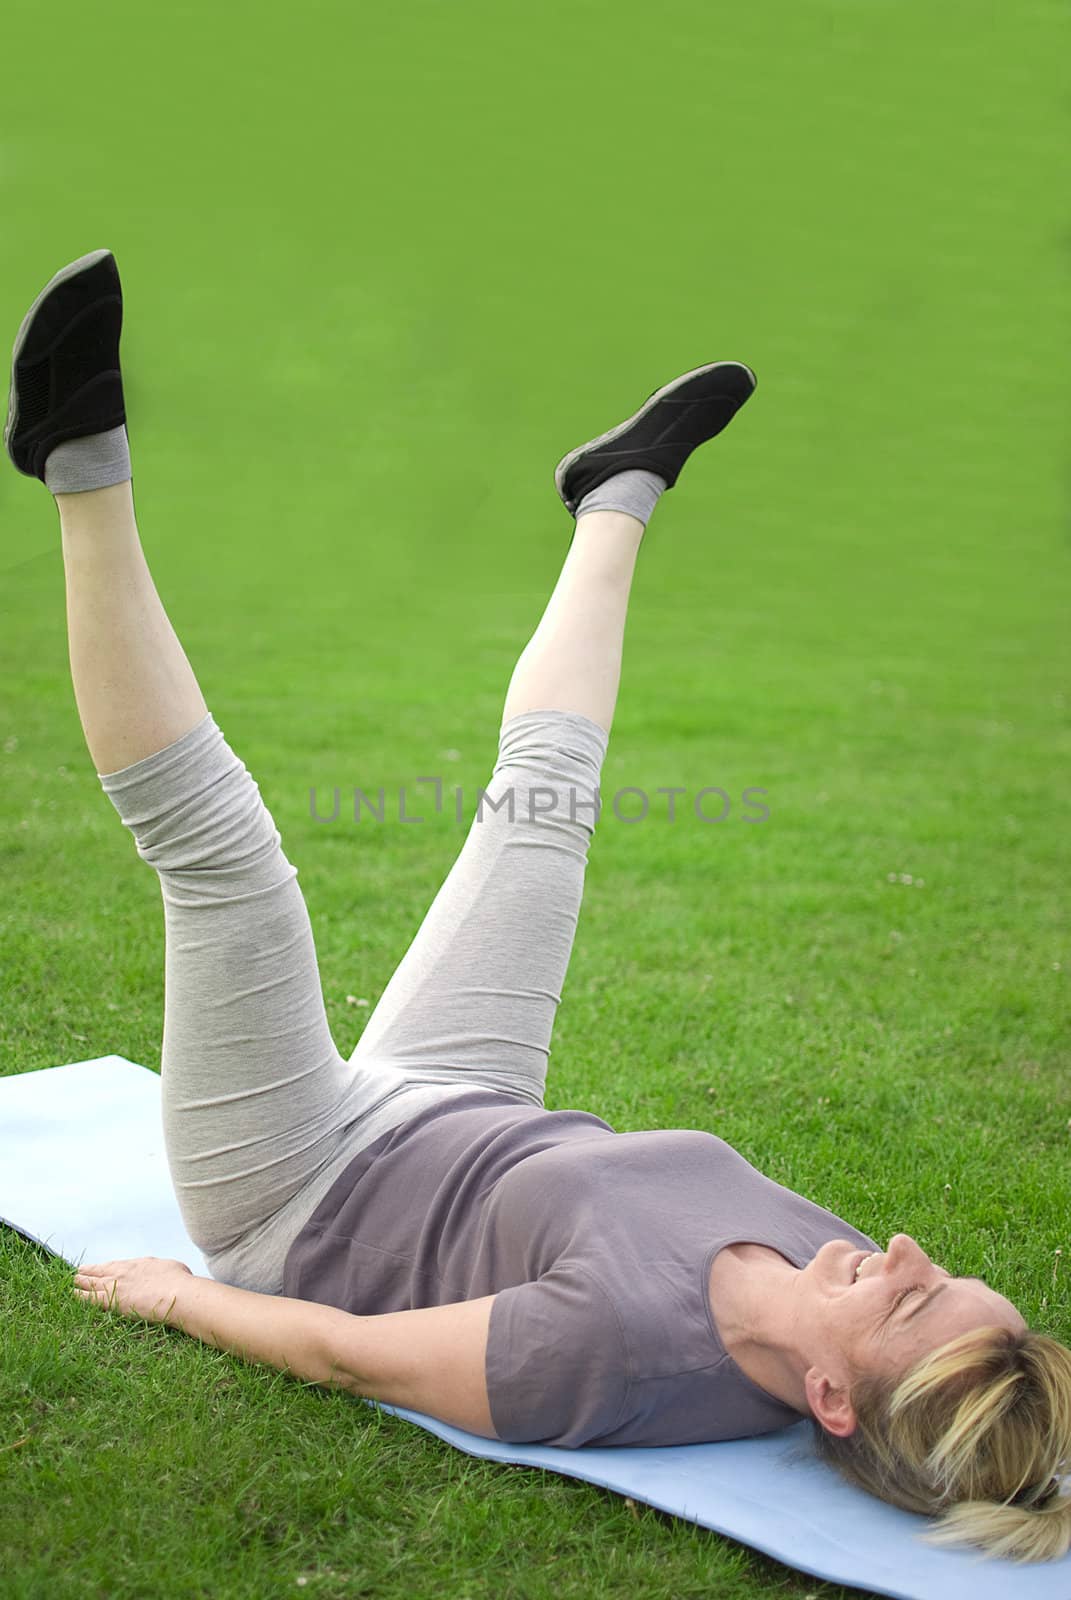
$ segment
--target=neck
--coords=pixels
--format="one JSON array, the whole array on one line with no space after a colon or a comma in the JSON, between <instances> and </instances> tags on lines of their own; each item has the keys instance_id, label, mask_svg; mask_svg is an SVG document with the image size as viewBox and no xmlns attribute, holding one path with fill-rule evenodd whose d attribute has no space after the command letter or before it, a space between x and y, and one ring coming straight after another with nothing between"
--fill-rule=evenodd
<instances>
[{"instance_id":1,"label":"neck","mask_svg":"<svg viewBox=\"0 0 1071 1600\"><path fill-rule=\"evenodd\" d=\"M720 1275L716 1299L711 1296L718 1330L728 1353L751 1381L804 1416L811 1414L803 1380L809 1365L800 1349L798 1292L799 1270L774 1251L761 1249L745 1260L733 1259L731 1273ZM723 1252L715 1259L716 1268Z\"/></svg>"}]
</instances>

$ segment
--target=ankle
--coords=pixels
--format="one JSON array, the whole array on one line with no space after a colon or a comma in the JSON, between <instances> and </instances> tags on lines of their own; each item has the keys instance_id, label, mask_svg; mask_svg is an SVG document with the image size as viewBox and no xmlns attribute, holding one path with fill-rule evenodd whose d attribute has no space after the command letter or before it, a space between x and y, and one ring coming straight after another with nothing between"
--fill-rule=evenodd
<instances>
[{"instance_id":1,"label":"ankle","mask_svg":"<svg viewBox=\"0 0 1071 1600\"><path fill-rule=\"evenodd\" d=\"M597 510L585 513L577 519L570 553L579 549L597 556L600 552L607 558L619 559L623 555L634 557L640 546L645 532L645 522L629 514L614 510Z\"/></svg>"},{"instance_id":2,"label":"ankle","mask_svg":"<svg viewBox=\"0 0 1071 1600\"><path fill-rule=\"evenodd\" d=\"M60 521L61 535L64 551L92 547L95 559L101 560L109 549L122 549L133 543L140 543L133 501L132 484L128 481L100 489L54 495Z\"/></svg>"},{"instance_id":3,"label":"ankle","mask_svg":"<svg viewBox=\"0 0 1071 1600\"><path fill-rule=\"evenodd\" d=\"M624 513L646 525L666 487L666 479L646 469L627 469L613 475L591 490L580 500L575 515L579 519L592 512L614 511Z\"/></svg>"},{"instance_id":4,"label":"ankle","mask_svg":"<svg viewBox=\"0 0 1071 1600\"><path fill-rule=\"evenodd\" d=\"M124 423L100 433L82 436L60 443L48 455L44 465L44 483L54 495L87 492L118 485L132 478L128 435Z\"/></svg>"},{"instance_id":5,"label":"ankle","mask_svg":"<svg viewBox=\"0 0 1071 1600\"><path fill-rule=\"evenodd\" d=\"M61 513L77 508L90 511L101 510L111 510L132 501L132 480L128 479L109 486L78 491L60 492L53 492L53 497Z\"/></svg>"}]
</instances>

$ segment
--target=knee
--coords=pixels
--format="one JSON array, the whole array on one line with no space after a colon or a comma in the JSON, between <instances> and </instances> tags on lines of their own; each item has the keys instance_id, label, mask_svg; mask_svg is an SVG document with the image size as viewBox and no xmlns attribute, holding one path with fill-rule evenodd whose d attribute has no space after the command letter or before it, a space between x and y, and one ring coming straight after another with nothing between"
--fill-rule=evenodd
<instances>
[{"instance_id":1,"label":"knee","mask_svg":"<svg viewBox=\"0 0 1071 1600\"><path fill-rule=\"evenodd\" d=\"M233 879L246 893L251 887L271 887L283 876L278 869L280 858L289 869L287 876L296 875L282 856L280 835L261 798L258 786L238 760L234 766L223 774L206 777L203 783L175 802L163 804L150 815L128 822L139 857L161 874L217 875Z\"/></svg>"},{"instance_id":2,"label":"knee","mask_svg":"<svg viewBox=\"0 0 1071 1600\"><path fill-rule=\"evenodd\" d=\"M608 733L594 722L578 713L550 709L523 713L504 723L500 732L495 775L504 771L526 772L555 782L585 784L590 788L597 786L608 743Z\"/></svg>"},{"instance_id":3,"label":"knee","mask_svg":"<svg viewBox=\"0 0 1071 1600\"><path fill-rule=\"evenodd\" d=\"M139 856L159 871L201 870L251 863L279 848L279 836L261 798L257 784L210 714L182 740L129 769L99 779L125 827L133 834Z\"/></svg>"},{"instance_id":4,"label":"knee","mask_svg":"<svg viewBox=\"0 0 1071 1600\"><path fill-rule=\"evenodd\" d=\"M563 828L577 841L593 832L600 811L599 780L608 740L607 732L579 713L551 710L521 713L504 724L500 734L498 758L487 793L487 805L508 809L509 818L515 822Z\"/></svg>"}]
</instances>

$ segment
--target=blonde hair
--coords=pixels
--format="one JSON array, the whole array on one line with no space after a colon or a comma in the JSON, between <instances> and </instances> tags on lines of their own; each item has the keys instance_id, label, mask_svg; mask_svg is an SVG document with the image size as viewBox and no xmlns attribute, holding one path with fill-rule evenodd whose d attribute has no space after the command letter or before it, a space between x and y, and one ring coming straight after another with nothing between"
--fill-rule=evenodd
<instances>
[{"instance_id":1,"label":"blonde hair","mask_svg":"<svg viewBox=\"0 0 1071 1600\"><path fill-rule=\"evenodd\" d=\"M983 1326L946 1343L899 1377L860 1376L852 1385L851 1398L858 1425L848 1437L829 1434L815 1418L817 1453L853 1484L901 1508L941 1519L923 1540L936 1545L967 1543L981 1548L986 1556L1029 1562L1059 1559L1071 1548L1071 1494L1062 1493L1062 1473L1071 1471L1071 1349L1043 1334Z\"/></svg>"}]
</instances>

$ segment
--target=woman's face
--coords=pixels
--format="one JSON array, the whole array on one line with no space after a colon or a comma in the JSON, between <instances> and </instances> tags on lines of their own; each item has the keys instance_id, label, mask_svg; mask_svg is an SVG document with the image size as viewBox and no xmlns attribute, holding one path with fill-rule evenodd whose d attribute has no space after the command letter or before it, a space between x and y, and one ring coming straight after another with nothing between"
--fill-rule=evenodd
<instances>
[{"instance_id":1,"label":"woman's face","mask_svg":"<svg viewBox=\"0 0 1071 1600\"><path fill-rule=\"evenodd\" d=\"M1028 1326L1013 1304L976 1277L954 1277L933 1262L910 1235L896 1234L885 1251L868 1255L844 1239L828 1241L802 1270L808 1281L801 1302L801 1334L805 1359L812 1365L806 1380L810 1408L832 1432L849 1433L854 1427L854 1413L846 1427L822 1414L831 1399L821 1380L845 1392L860 1375L899 1376L930 1352L963 1333L984 1326L999 1326L1021 1334Z\"/></svg>"}]
</instances>

